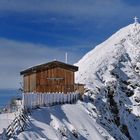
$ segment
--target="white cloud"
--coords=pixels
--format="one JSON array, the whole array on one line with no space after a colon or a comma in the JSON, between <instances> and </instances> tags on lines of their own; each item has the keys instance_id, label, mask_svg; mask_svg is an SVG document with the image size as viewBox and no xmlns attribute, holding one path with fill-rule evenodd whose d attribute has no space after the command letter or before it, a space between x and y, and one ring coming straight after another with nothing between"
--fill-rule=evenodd
<instances>
[{"instance_id":1,"label":"white cloud","mask_svg":"<svg viewBox=\"0 0 140 140\"><path fill-rule=\"evenodd\" d=\"M85 19L97 17L107 18L108 17L121 16L123 15L119 15L124 13L128 15L132 15L137 12L139 12L139 6L135 7L128 4L122 0L78 0L34 0L1 0L0 3L0 11L3 12L26 12L29 14L34 13L39 14L43 14L43 15L52 13L53 14L58 14L64 16L70 16L74 17L79 18L83 17Z\"/></svg>"},{"instance_id":2,"label":"white cloud","mask_svg":"<svg viewBox=\"0 0 140 140\"><path fill-rule=\"evenodd\" d=\"M82 54L81 55L80 51L73 51L72 48L73 48L72 46L70 50L70 46L65 48L63 46L62 50L60 47L52 47L39 44L34 44L25 42L21 42L5 39L0 38L0 82L0 88L14 88L19 86L19 83L21 80L20 74L19 74L22 70L37 64L44 63L55 59L59 60L64 61L65 57L65 52L68 51L68 58L69 63L73 63L77 61Z\"/></svg>"}]
</instances>

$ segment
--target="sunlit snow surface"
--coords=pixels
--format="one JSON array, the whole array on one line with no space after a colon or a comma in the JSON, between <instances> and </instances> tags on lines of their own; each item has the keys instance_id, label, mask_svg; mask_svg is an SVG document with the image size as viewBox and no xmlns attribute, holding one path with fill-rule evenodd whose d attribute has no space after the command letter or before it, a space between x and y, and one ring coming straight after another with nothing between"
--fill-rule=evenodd
<instances>
[{"instance_id":1,"label":"sunlit snow surface","mask_svg":"<svg viewBox=\"0 0 140 140\"><path fill-rule=\"evenodd\" d=\"M0 134L3 132L3 128L7 128L14 119L15 117L15 113L3 113L5 114L0 114Z\"/></svg>"},{"instance_id":2,"label":"sunlit snow surface","mask_svg":"<svg viewBox=\"0 0 140 140\"><path fill-rule=\"evenodd\" d=\"M79 83L84 83L88 92L87 93L93 101L93 103L100 114L100 120L98 117L98 122L116 139L129 139L140 140L140 23L135 23L121 29L104 42L96 47L88 53L76 64L79 68L79 70L76 74L76 81Z\"/></svg>"},{"instance_id":3,"label":"sunlit snow surface","mask_svg":"<svg viewBox=\"0 0 140 140\"><path fill-rule=\"evenodd\" d=\"M91 110L93 114L93 116L91 116L89 110L88 112L87 106L91 107L89 108L94 108L94 105L88 103L84 103L79 101L75 104L57 105L58 106L51 107L47 107L35 110L33 110L30 117L30 121L28 122L28 126L25 131L19 134L18 137L19 140L35 140L42 139L47 140L45 139L54 140L74 140L78 139L83 140L102 140L106 138L113 140L109 134L101 127L96 123L95 119L97 116L95 112Z\"/></svg>"}]
</instances>

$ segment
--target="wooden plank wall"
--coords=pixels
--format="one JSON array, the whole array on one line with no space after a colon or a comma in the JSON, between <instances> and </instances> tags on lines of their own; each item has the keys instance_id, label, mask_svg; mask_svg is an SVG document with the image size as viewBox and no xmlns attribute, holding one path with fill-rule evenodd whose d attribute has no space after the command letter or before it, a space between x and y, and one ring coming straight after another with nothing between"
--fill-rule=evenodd
<instances>
[{"instance_id":1,"label":"wooden plank wall","mask_svg":"<svg viewBox=\"0 0 140 140\"><path fill-rule=\"evenodd\" d=\"M65 92L63 93L69 92L73 92L74 90L74 72L72 71L57 67L58 68L54 68L46 70L41 70L36 73L33 73L29 75L25 75L24 78L24 92ZM52 79L54 78L59 78L57 79Z\"/></svg>"},{"instance_id":2,"label":"wooden plank wall","mask_svg":"<svg viewBox=\"0 0 140 140\"><path fill-rule=\"evenodd\" d=\"M29 87L28 89L29 84L28 79L28 75L25 75L23 78L24 84L23 82L24 88L24 92L29 92Z\"/></svg>"},{"instance_id":3,"label":"wooden plank wall","mask_svg":"<svg viewBox=\"0 0 140 140\"><path fill-rule=\"evenodd\" d=\"M24 92L32 92L36 91L36 73L33 73L29 75L25 75L24 78Z\"/></svg>"},{"instance_id":4,"label":"wooden plank wall","mask_svg":"<svg viewBox=\"0 0 140 140\"><path fill-rule=\"evenodd\" d=\"M70 92L74 91L74 72L61 68L54 68L50 69L41 71L36 74L37 84L37 92ZM50 79L52 78L61 78L59 79Z\"/></svg>"}]
</instances>

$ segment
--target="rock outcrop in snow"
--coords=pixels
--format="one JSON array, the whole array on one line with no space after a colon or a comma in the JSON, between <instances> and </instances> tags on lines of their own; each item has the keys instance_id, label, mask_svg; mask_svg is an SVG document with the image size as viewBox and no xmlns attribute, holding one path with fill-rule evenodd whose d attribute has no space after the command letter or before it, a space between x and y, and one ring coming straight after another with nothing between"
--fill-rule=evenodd
<instances>
[{"instance_id":1,"label":"rock outcrop in snow","mask_svg":"<svg viewBox=\"0 0 140 140\"><path fill-rule=\"evenodd\" d=\"M99 117L97 117L96 121L110 133L115 139L120 140L126 140L128 139L139 140L140 136L140 24L136 22L135 23L121 29L104 42L96 47L88 53L76 64L79 68L79 72L76 75L76 80L77 82L86 84L87 94L92 101L92 102L96 107L97 113Z\"/></svg>"}]
</instances>

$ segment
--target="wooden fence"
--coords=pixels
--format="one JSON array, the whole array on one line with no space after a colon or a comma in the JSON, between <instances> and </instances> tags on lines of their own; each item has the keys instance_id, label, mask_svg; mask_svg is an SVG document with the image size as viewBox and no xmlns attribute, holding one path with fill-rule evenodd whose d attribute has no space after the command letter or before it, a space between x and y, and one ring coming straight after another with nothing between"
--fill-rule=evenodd
<instances>
[{"instance_id":1,"label":"wooden fence","mask_svg":"<svg viewBox=\"0 0 140 140\"><path fill-rule=\"evenodd\" d=\"M66 93L68 94L60 93L23 93L23 108L21 108L21 110L19 114L11 123L6 129L4 129L2 134L0 134L0 140L6 140L12 138L14 138L15 135L23 131L24 131L25 128L27 124L28 119L29 121L28 114L28 109L37 108L35 107L49 106L57 104L72 103L73 103L79 99L79 93Z\"/></svg>"},{"instance_id":2,"label":"wooden fence","mask_svg":"<svg viewBox=\"0 0 140 140\"><path fill-rule=\"evenodd\" d=\"M15 117L15 118L11 123L6 129L4 129L2 134L0 134L0 140L7 140L13 137L13 139L15 135L23 131L24 131L25 128L27 124L26 125L27 120L29 120L28 116L28 112L25 110L21 110L21 111L17 117Z\"/></svg>"},{"instance_id":3,"label":"wooden fence","mask_svg":"<svg viewBox=\"0 0 140 140\"><path fill-rule=\"evenodd\" d=\"M79 96L79 93L74 93L76 92L71 93L71 92L66 94L62 93L23 93L23 107L26 109L30 109L43 106L51 106L57 104L72 103L78 100Z\"/></svg>"}]
</instances>

